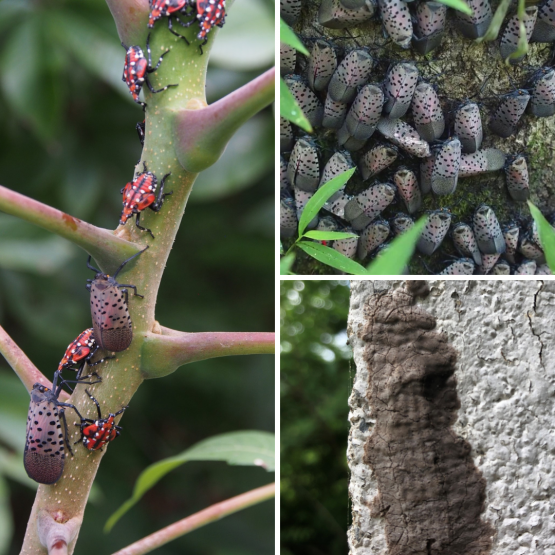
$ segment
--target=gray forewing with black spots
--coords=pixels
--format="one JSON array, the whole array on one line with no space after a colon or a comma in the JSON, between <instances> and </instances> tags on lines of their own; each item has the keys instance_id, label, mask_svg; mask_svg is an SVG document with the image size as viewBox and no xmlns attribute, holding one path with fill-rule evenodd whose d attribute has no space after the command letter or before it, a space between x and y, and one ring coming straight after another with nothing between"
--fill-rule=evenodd
<instances>
[{"instance_id":1,"label":"gray forewing with black spots","mask_svg":"<svg viewBox=\"0 0 555 555\"><path fill-rule=\"evenodd\" d=\"M417 244L417 249L424 254L429 255L433 253L440 245L448 231L451 221L451 213L446 209L440 209L430 212L429 211L428 220Z\"/></svg>"},{"instance_id":2,"label":"gray forewing with black spots","mask_svg":"<svg viewBox=\"0 0 555 555\"><path fill-rule=\"evenodd\" d=\"M132 324L127 305L125 295L113 278L103 277L94 279L91 285L90 293L91 313L95 337L101 348L114 352L122 351L128 348L132 340Z\"/></svg>"},{"instance_id":3,"label":"gray forewing with black spots","mask_svg":"<svg viewBox=\"0 0 555 555\"><path fill-rule=\"evenodd\" d=\"M488 205L481 205L476 211L473 220L473 227L479 249L485 254L497 254L505 252L506 246L502 231L494 211Z\"/></svg>"},{"instance_id":4,"label":"gray forewing with black spots","mask_svg":"<svg viewBox=\"0 0 555 555\"><path fill-rule=\"evenodd\" d=\"M501 137L505 138L513 135L516 131L516 127L527 106L530 99L529 93L526 90L520 89L503 97L501 103L495 112L490 123L490 127L492 131Z\"/></svg>"},{"instance_id":5,"label":"gray forewing with black spots","mask_svg":"<svg viewBox=\"0 0 555 555\"><path fill-rule=\"evenodd\" d=\"M28 476L40 484L53 484L57 482L63 473L65 458L64 435L55 396L52 391L37 383L33 386L28 414L25 449L24 454L24 466Z\"/></svg>"},{"instance_id":6,"label":"gray forewing with black spots","mask_svg":"<svg viewBox=\"0 0 555 555\"><path fill-rule=\"evenodd\" d=\"M388 114L391 119L396 119L404 116L410 106L414 92L416 88L419 74L415 65L410 63L400 63L391 67L386 77L384 84L385 100L384 113Z\"/></svg>"}]
</instances>

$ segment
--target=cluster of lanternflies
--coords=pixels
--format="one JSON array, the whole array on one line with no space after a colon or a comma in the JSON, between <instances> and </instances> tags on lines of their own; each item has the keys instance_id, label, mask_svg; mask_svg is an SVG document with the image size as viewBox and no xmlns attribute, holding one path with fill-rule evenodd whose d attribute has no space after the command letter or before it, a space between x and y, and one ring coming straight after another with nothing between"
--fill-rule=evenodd
<instances>
[{"instance_id":1,"label":"cluster of lanternflies","mask_svg":"<svg viewBox=\"0 0 555 555\"><path fill-rule=\"evenodd\" d=\"M99 349L113 353L123 351L129 347L133 337L132 324L128 309L128 289L132 289L135 296L142 298L134 285L117 283L116 278L125 265L145 251L147 247L123 262L112 276L105 274L91 265L91 256L87 262L87 267L95 272L95 278L87 280L87 288L90 292L91 315L93 327L85 330L68 346L55 372L51 389L36 382L32 389L27 424L24 464L27 474L38 483L55 484L63 474L66 447L73 456L64 410L73 409L79 418L80 439L75 443L81 443L90 451L100 450L119 435L121 428L115 424L115 418L124 412L126 406L102 418L100 405L88 390L84 390L97 408L98 419L84 418L73 404L60 402L59 397L64 385L73 384L93 385L103 380L95 371L83 376L85 367L95 367L114 356L107 356L92 362ZM198 20L200 25L198 39L206 42L206 35L214 25L222 26L225 18L225 0L151 0L150 7L149 28L161 17L167 17L170 31L179 36L172 28L172 19L187 27ZM154 237L151 231L139 225L139 213L147 207L159 211L166 196L172 193L164 193L164 183L169 174L162 178L158 195L154 195L157 185L157 177L149 171L144 163L144 170L123 188L123 208L120 224L124 225L129 218L136 214L136 226ZM168 89L154 90L148 80L148 74L160 67L164 53L155 68L151 68L150 49L147 38L148 63L139 46L126 47L126 53L123 78L135 100L146 109L146 104L139 100L140 91L145 81L153 93ZM76 372L75 379L64 379L61 374L68 371ZM179 16L194 16L193 20L185 23L179 20ZM142 144L144 137L144 121L138 128Z\"/></svg>"},{"instance_id":2,"label":"cluster of lanternflies","mask_svg":"<svg viewBox=\"0 0 555 555\"><path fill-rule=\"evenodd\" d=\"M496 148L481 148L484 131L479 105L469 100L458 102L446 101L448 122L444 114L436 86L422 79L416 63L406 61L390 64L382 83L369 82L377 61L368 47L359 47L346 51L342 60L334 43L323 38L310 38L305 41L310 50L309 58L297 60L296 51L285 44L281 45L281 75L313 127L323 129L326 140L331 136L338 147L325 164L321 163L322 151L311 136L295 133L292 125L285 118L280 119L281 177L281 237L286 238L295 235L298 220L306 204L318 188L340 173L357 166L363 182L388 169L389 177L355 195L347 195L344 188L331 197L306 229L354 231L358 237L324 243L349 257L363 259L372 254L377 256L388 247L387 238L405 231L414 224L413 215L420 210L423 196L432 192L437 196L450 195L455 191L459 178L504 170L508 195L517 203L529 199L527 158L522 154L509 155ZM417 245L419 252L428 256L436 251L450 230L455 247L462 257L443 270L440 274L541 274L549 272L534 222L521 227L516 221L501 227L491 206L481 205L476 210L470 223L451 223L451 212L446 208L427 212L428 221ZM397 0L321 0L317 17L319 25L333 29L342 29L371 20L378 8L386 36L402 48L411 47L420 54L428 54L441 44L447 13L446 5L432 1L407 2ZM515 135L524 112L536 117L548 117L555 114L555 69L544 67L531 72L526 87L502 95L488 125L493 134L505 138ZM555 42L555 0L545 0L541 5L527 8L524 22L529 42ZM467 38L476 39L485 35L493 16L489 0L469 0L473 16L456 12L456 27ZM505 25L499 43L501 57L506 60L517 50L519 23L516 14ZM302 11L302 0L280 0L282 18L293 26ZM389 222L381 217L382 212L397 199L404 204L407 213L398 213ZM376 130L383 139L373 144L367 142ZM391 166L399 157L409 161L408 166ZM401 119L408 113L413 117L410 123ZM508 59L513 64L520 62L522 58Z\"/></svg>"}]
</instances>

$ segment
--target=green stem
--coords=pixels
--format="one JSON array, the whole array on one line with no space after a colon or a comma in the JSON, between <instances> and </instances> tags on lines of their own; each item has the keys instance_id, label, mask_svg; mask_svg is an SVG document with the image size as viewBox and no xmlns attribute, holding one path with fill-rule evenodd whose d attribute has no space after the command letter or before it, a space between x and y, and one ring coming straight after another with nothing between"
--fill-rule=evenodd
<instances>
[{"instance_id":1,"label":"green stem","mask_svg":"<svg viewBox=\"0 0 555 555\"><path fill-rule=\"evenodd\" d=\"M120 40L129 46L145 42L147 31L147 22L150 9L148 0L105 0L114 19Z\"/></svg>"},{"instance_id":2,"label":"green stem","mask_svg":"<svg viewBox=\"0 0 555 555\"><path fill-rule=\"evenodd\" d=\"M227 332L186 333L161 327L161 334L152 332L145 334L141 356L141 371L146 379L163 377L173 372L182 365L207 359L225 356L261 354L273 354L275 350L275 333Z\"/></svg>"},{"instance_id":3,"label":"green stem","mask_svg":"<svg viewBox=\"0 0 555 555\"><path fill-rule=\"evenodd\" d=\"M0 211L20 218L54 233L74 243L92 255L99 264L109 267L117 267L126 258L139 251L140 247L115 235L112 231L97 227L83 221L28 197L10 190L0 185Z\"/></svg>"},{"instance_id":4,"label":"green stem","mask_svg":"<svg viewBox=\"0 0 555 555\"><path fill-rule=\"evenodd\" d=\"M114 553L113 555L142 555L162 546L171 541L203 526L246 508L275 497L275 482L268 485L258 488L216 504L156 532Z\"/></svg>"},{"instance_id":5,"label":"green stem","mask_svg":"<svg viewBox=\"0 0 555 555\"><path fill-rule=\"evenodd\" d=\"M35 383L40 383L51 389L52 383L42 374L25 354L0 325L0 352L21 380L29 393ZM64 401L69 399L69 395L63 390L60 395L60 399Z\"/></svg>"},{"instance_id":6,"label":"green stem","mask_svg":"<svg viewBox=\"0 0 555 555\"><path fill-rule=\"evenodd\" d=\"M275 96L275 67L266 72L237 90L216 102L206 107L198 109L186 109L177 114L175 122L176 150L178 158L183 168L190 172L199 172L214 164L222 154L228 142L239 128L258 112L272 103Z\"/></svg>"}]
</instances>

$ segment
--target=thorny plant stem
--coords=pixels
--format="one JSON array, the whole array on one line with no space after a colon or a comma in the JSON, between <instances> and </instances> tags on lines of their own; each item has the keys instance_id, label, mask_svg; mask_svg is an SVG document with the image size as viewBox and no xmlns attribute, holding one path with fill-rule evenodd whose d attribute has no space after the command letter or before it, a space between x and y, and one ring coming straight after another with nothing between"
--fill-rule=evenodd
<instances>
[{"instance_id":1,"label":"thorny plant stem","mask_svg":"<svg viewBox=\"0 0 555 555\"><path fill-rule=\"evenodd\" d=\"M216 504L171 525L132 544L121 550L117 551L112 555L141 555L150 552L183 535L238 511L269 499L275 496L275 483L267 485Z\"/></svg>"},{"instance_id":2,"label":"thorny plant stem","mask_svg":"<svg viewBox=\"0 0 555 555\"><path fill-rule=\"evenodd\" d=\"M35 383L40 383L50 388L52 384L36 367L0 325L0 351L8 363L21 380L29 392ZM59 398L63 400L69 399L69 395L64 391L62 391Z\"/></svg>"},{"instance_id":3,"label":"thorny plant stem","mask_svg":"<svg viewBox=\"0 0 555 555\"><path fill-rule=\"evenodd\" d=\"M89 253L101 264L117 266L121 260L127 258L140 250L138 246L117 236L111 231L97 227L67 214L61 211L4 187L0 185L0 211L23 219L71 241Z\"/></svg>"},{"instance_id":4,"label":"thorny plant stem","mask_svg":"<svg viewBox=\"0 0 555 555\"><path fill-rule=\"evenodd\" d=\"M128 248L131 255L149 245L149 249L125 268L118 276L119 283L133 284L144 298L129 296L129 311L133 324L134 338L129 348L95 368L102 379L102 383L86 387L100 404L102 412L115 412L129 403L144 378L141 368L142 347L146 335L160 328L155 319L156 298L165 266L171 250L182 246L174 243L196 175L183 169L177 157L173 135L176 114L185 109L206 107L205 92L206 72L210 49L217 31L213 28L201 57L193 26L185 32L191 43L190 47L168 31L166 20L158 21L151 33L150 44L154 58L166 50L170 50L159 70L149 75L156 90L170 83L179 85L157 95L143 89L147 105L145 141L141 159L137 169L142 172L143 160L158 178L171 173L165 188L172 193L159 213L144 211L140 223L153 231L155 239L137 228L131 220L116 230L116 235L70 217L76 228L65 232L72 241L77 231L92 243L98 242L96 251L90 251L102 271L109 273L115 269L111 250ZM44 510L55 518L59 516L66 520L83 517L88 496L101 459L112 447L107 445L103 451L88 452L82 445L76 445L74 457L66 457L64 471L59 481L52 486L40 485L29 520L21 555L43 554L44 550L37 535L37 518ZM116 21L121 41L142 45L147 33L148 0L107 0ZM14 214L59 234L63 213L30 200ZM95 417L96 410L84 390L86 386L78 385L70 399L85 418ZM77 417L69 410L66 415L71 443L80 437ZM67 546L70 555L75 547L76 540ZM128 257L127 253L116 260L118 264ZM143 119L143 113L138 107L137 117ZM126 184L122 183L115 186L115 192ZM227 9L233 3L228 0Z\"/></svg>"},{"instance_id":5,"label":"thorny plant stem","mask_svg":"<svg viewBox=\"0 0 555 555\"><path fill-rule=\"evenodd\" d=\"M216 332L190 333L178 332L161 326L162 335L148 332L145 336L141 359L141 370L145 378L159 378L171 373L181 366L190 363L217 357L237 355L270 354L275 353L275 333L235 332Z\"/></svg>"},{"instance_id":6,"label":"thorny plant stem","mask_svg":"<svg viewBox=\"0 0 555 555\"><path fill-rule=\"evenodd\" d=\"M269 105L274 101L275 77L275 68L271 68L263 74L220 100L204 108L193 110L188 109L180 112L176 119L176 127L175 131L177 139L176 149L180 163L188 172L199 172L214 164L222 154L228 142L238 129L248 120L258 112Z\"/></svg>"}]
</instances>

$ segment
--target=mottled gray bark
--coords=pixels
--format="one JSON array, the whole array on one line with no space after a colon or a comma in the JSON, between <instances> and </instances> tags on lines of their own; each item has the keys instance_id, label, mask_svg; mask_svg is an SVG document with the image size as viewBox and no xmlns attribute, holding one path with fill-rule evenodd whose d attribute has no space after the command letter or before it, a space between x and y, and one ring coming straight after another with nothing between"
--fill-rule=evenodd
<instances>
[{"instance_id":1,"label":"mottled gray bark","mask_svg":"<svg viewBox=\"0 0 555 555\"><path fill-rule=\"evenodd\" d=\"M430 405L435 411L449 396L451 406L453 391L443 385L454 386L460 405L444 437L422 444L421 452L434 451L444 442L471 446L467 468L475 465L485 482L485 504L480 519L494 531L491 553L495 555L555 555L555 478L553 473L555 453L555 346L552 341L555 318L555 284L550 281L429 281L431 294L407 309L437 322L436 329L412 332L412 339L393 345L399 337L397 321L394 335L390 330L392 346L380 363L380 348L368 347L381 331L370 326L372 318L384 325L378 309L393 292L406 300L405 281L353 281L348 331L357 369L349 404L351 428L348 449L348 457L351 474L352 523L348 535L351 555L389 555L396 552L394 545L387 545L388 512L421 496L434 486L434 464L444 478L444 494L435 492L433 498L436 508L459 487L465 490L471 481L451 473L457 461L451 461L449 471L441 470L441 452L438 461L410 454L416 462L408 467L409 473L416 469L426 478L414 481L414 490L403 488L401 473L391 484L379 479L384 467L390 473L398 445L392 451L392 464L379 465L364 451L374 445L370 439L381 424L379 439L385 437L380 412L401 390L405 404L393 406L393 411L405 406L426 412ZM458 354L454 381L442 367L443 380L425 379L416 371L421 365L405 355L416 345L419 355L428 353L426 334L431 334L439 346L444 342ZM412 544L405 552L414 555L451 555L453 551L434 550L439 536L426 539L423 550ZM370 376L382 372L392 360L401 360L404 370L391 374L391 380L371 385ZM430 412L413 419L420 430L437 427L438 415L425 421ZM402 525L413 531L418 527L413 512L412 521ZM449 525L441 541L448 541L455 528ZM433 520L449 522L447 502L444 515ZM487 553L491 551L473 551L469 550L455 553ZM423 519L422 530L430 529ZM418 455L419 445L411 449ZM435 399L430 393L441 392Z\"/></svg>"}]
</instances>

